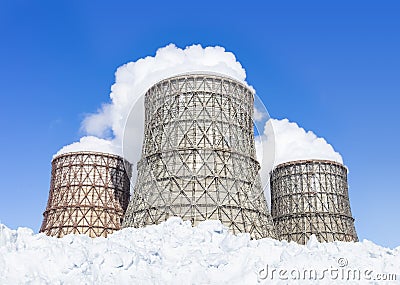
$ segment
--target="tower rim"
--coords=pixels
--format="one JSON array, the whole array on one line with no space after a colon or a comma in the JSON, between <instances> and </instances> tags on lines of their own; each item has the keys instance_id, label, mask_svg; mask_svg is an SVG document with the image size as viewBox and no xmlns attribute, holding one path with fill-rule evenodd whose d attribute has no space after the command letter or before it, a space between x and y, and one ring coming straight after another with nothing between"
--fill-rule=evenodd
<instances>
[{"instance_id":1,"label":"tower rim","mask_svg":"<svg viewBox=\"0 0 400 285\"><path fill-rule=\"evenodd\" d=\"M111 153L104 152L98 151L92 151L86 150L84 151L73 151L60 154L57 155L53 157L52 161L54 161L62 157L70 156L75 155L86 155L84 154L91 155L96 155L113 158L123 159L124 161L126 160L123 156Z\"/></svg>"},{"instance_id":2,"label":"tower rim","mask_svg":"<svg viewBox=\"0 0 400 285\"><path fill-rule=\"evenodd\" d=\"M229 75L227 75L223 73L207 71L192 71L188 72L184 72L175 74L176 75L169 76L157 81L148 88L145 93L146 95L153 87L157 86L165 81L171 81L169 80L179 79L187 77L205 77L217 79L222 79L229 80L236 83L240 85L249 91L254 99L255 93L254 89L245 81L242 81Z\"/></svg>"},{"instance_id":3,"label":"tower rim","mask_svg":"<svg viewBox=\"0 0 400 285\"><path fill-rule=\"evenodd\" d=\"M280 163L275 166L274 165L273 171L275 171L277 169L292 165L302 164L309 163L319 163L330 164L345 168L347 171L347 167L344 164L333 160L325 159L301 159L297 160L291 160L286 162Z\"/></svg>"}]
</instances>

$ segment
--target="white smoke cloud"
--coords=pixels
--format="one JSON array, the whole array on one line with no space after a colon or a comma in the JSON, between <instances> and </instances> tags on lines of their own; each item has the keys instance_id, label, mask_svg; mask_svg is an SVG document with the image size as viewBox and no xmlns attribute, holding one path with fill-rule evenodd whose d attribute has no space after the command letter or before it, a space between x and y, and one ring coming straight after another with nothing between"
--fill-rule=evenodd
<instances>
[{"instance_id":1,"label":"white smoke cloud","mask_svg":"<svg viewBox=\"0 0 400 285\"><path fill-rule=\"evenodd\" d=\"M82 151L88 151L108 153L113 154L122 155L122 149L111 141L92 136L86 136L81 138L79 142L75 142L60 149L53 157L66 153Z\"/></svg>"},{"instance_id":2,"label":"white smoke cloud","mask_svg":"<svg viewBox=\"0 0 400 285\"><path fill-rule=\"evenodd\" d=\"M263 134L256 138L256 151L258 160L261 161L261 168L260 172L262 183L264 186L264 191L268 201L268 205L270 205L270 198L269 175L273 168L279 164L291 161L313 159L329 160L343 163L342 157L324 138L318 137L311 131L307 131L296 123L291 122L287 119L278 120L270 118L265 124ZM270 152L274 149L274 153Z\"/></svg>"},{"instance_id":3,"label":"white smoke cloud","mask_svg":"<svg viewBox=\"0 0 400 285\"><path fill-rule=\"evenodd\" d=\"M84 119L81 128L84 132L93 137L87 138L82 138L80 142L75 143L60 150L58 154L73 150L94 150L108 152L119 151L125 145L123 156L134 164L139 160L143 138L144 115L143 110L143 95L152 85L165 78L184 73L197 72L219 73L233 78L247 85L245 81L246 75L245 71L233 53L225 51L223 47L203 47L199 45L194 45L181 49L171 44L159 49L154 57L149 56L123 65L117 69L115 76L115 83L111 88L110 103L104 104L97 113L91 114ZM100 139L95 140L93 136Z\"/></svg>"},{"instance_id":4,"label":"white smoke cloud","mask_svg":"<svg viewBox=\"0 0 400 285\"><path fill-rule=\"evenodd\" d=\"M103 105L100 111L85 118L82 127L88 134L103 137L111 131L115 138L120 141L122 140L126 121L132 107L145 92L153 85L157 82L168 77L184 73L193 72L210 72L221 73L232 77L244 83L246 75L244 69L231 52L226 52L224 48L220 47L209 47L203 48L199 45L194 45L181 49L172 44L159 49L154 57L148 57L140 59L135 62L130 62L118 68L116 74L116 82L112 87L110 96L112 103Z\"/></svg>"},{"instance_id":5,"label":"white smoke cloud","mask_svg":"<svg viewBox=\"0 0 400 285\"><path fill-rule=\"evenodd\" d=\"M259 110L255 105L254 110L254 122L261 122L266 118L268 117L268 114L263 112L264 111Z\"/></svg>"},{"instance_id":6,"label":"white smoke cloud","mask_svg":"<svg viewBox=\"0 0 400 285\"><path fill-rule=\"evenodd\" d=\"M291 122L287 119L279 120L275 119L271 119L269 123L272 124L272 128L266 127L264 130L264 136L268 137L275 136L275 161L274 165L277 165L286 162L298 160L313 159L332 160L343 164L343 160L340 154L333 149L333 148L324 138L318 137L311 131L307 131L299 126L296 122Z\"/></svg>"}]
</instances>

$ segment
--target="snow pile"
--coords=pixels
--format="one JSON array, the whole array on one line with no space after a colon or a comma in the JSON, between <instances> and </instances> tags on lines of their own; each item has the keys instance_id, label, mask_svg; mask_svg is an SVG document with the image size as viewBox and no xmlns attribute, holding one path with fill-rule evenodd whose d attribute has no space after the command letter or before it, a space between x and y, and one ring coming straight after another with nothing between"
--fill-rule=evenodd
<instances>
[{"instance_id":1,"label":"snow pile","mask_svg":"<svg viewBox=\"0 0 400 285\"><path fill-rule=\"evenodd\" d=\"M334 281L343 283L347 276L345 272L352 271L360 272L360 279L352 279L366 282L375 278L395 278L399 281L400 276L390 275L400 273L400 247L389 249L378 246L367 240L357 243L345 243L339 242L320 244L313 236L306 246L269 239L251 241L248 234L232 235L217 221L206 221L194 227L178 218L172 218L162 224L139 229L124 229L106 238L92 239L86 236L70 235L60 239L48 237L43 234L33 234L32 230L25 228L11 230L0 224L0 284L229 284L265 284L269 283L280 284L293 283L294 279L302 280L307 284L330 284ZM309 271L315 272L318 279L309 278Z\"/></svg>"}]
</instances>

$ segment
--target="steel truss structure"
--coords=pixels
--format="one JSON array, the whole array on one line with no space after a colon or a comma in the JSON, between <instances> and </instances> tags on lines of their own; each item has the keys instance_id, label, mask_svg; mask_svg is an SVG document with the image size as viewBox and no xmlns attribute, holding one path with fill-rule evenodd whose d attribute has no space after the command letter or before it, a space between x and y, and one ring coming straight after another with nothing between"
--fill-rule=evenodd
<instances>
[{"instance_id":1,"label":"steel truss structure","mask_svg":"<svg viewBox=\"0 0 400 285\"><path fill-rule=\"evenodd\" d=\"M252 91L247 87L234 79L212 74L186 74L166 79L154 85L145 93L145 133L141 159L138 163L138 176L133 195L124 218L123 227L141 227L151 224L157 224L173 216L178 216L195 224L208 219L218 219L234 233L248 232L252 238L276 237L272 221L260 183L259 164L255 157L253 122L253 109L254 99Z\"/></svg>"},{"instance_id":2,"label":"steel truss structure","mask_svg":"<svg viewBox=\"0 0 400 285\"><path fill-rule=\"evenodd\" d=\"M341 164L333 161L317 160L301 160L280 164L272 171L270 179L271 193L272 214L277 233L279 238L303 244L306 243L311 234L315 234L320 242L343 241L358 241L351 212L348 193L347 174L347 169Z\"/></svg>"},{"instance_id":3,"label":"steel truss structure","mask_svg":"<svg viewBox=\"0 0 400 285\"><path fill-rule=\"evenodd\" d=\"M76 152L59 155L53 159L52 164L51 184L47 207L44 213L44 219L40 231L52 236L59 237L72 233L77 234L86 234L92 237L106 236L116 230L121 228L122 219L129 202L130 192L131 165L118 156L109 154L93 152Z\"/></svg>"}]
</instances>

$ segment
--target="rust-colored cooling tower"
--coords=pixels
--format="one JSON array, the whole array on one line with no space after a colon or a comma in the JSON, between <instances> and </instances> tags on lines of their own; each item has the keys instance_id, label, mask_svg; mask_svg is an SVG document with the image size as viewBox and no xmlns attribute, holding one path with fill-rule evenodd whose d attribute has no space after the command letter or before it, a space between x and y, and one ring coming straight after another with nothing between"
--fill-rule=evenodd
<instances>
[{"instance_id":1,"label":"rust-colored cooling tower","mask_svg":"<svg viewBox=\"0 0 400 285\"><path fill-rule=\"evenodd\" d=\"M116 155L93 152L74 152L56 156L52 162L52 168L51 183L47 207L44 213L44 219L40 231L51 236L61 237L70 233L79 234L86 234L92 237L105 236L121 228L122 218L129 202L130 188L131 165L122 158Z\"/></svg>"}]
</instances>

